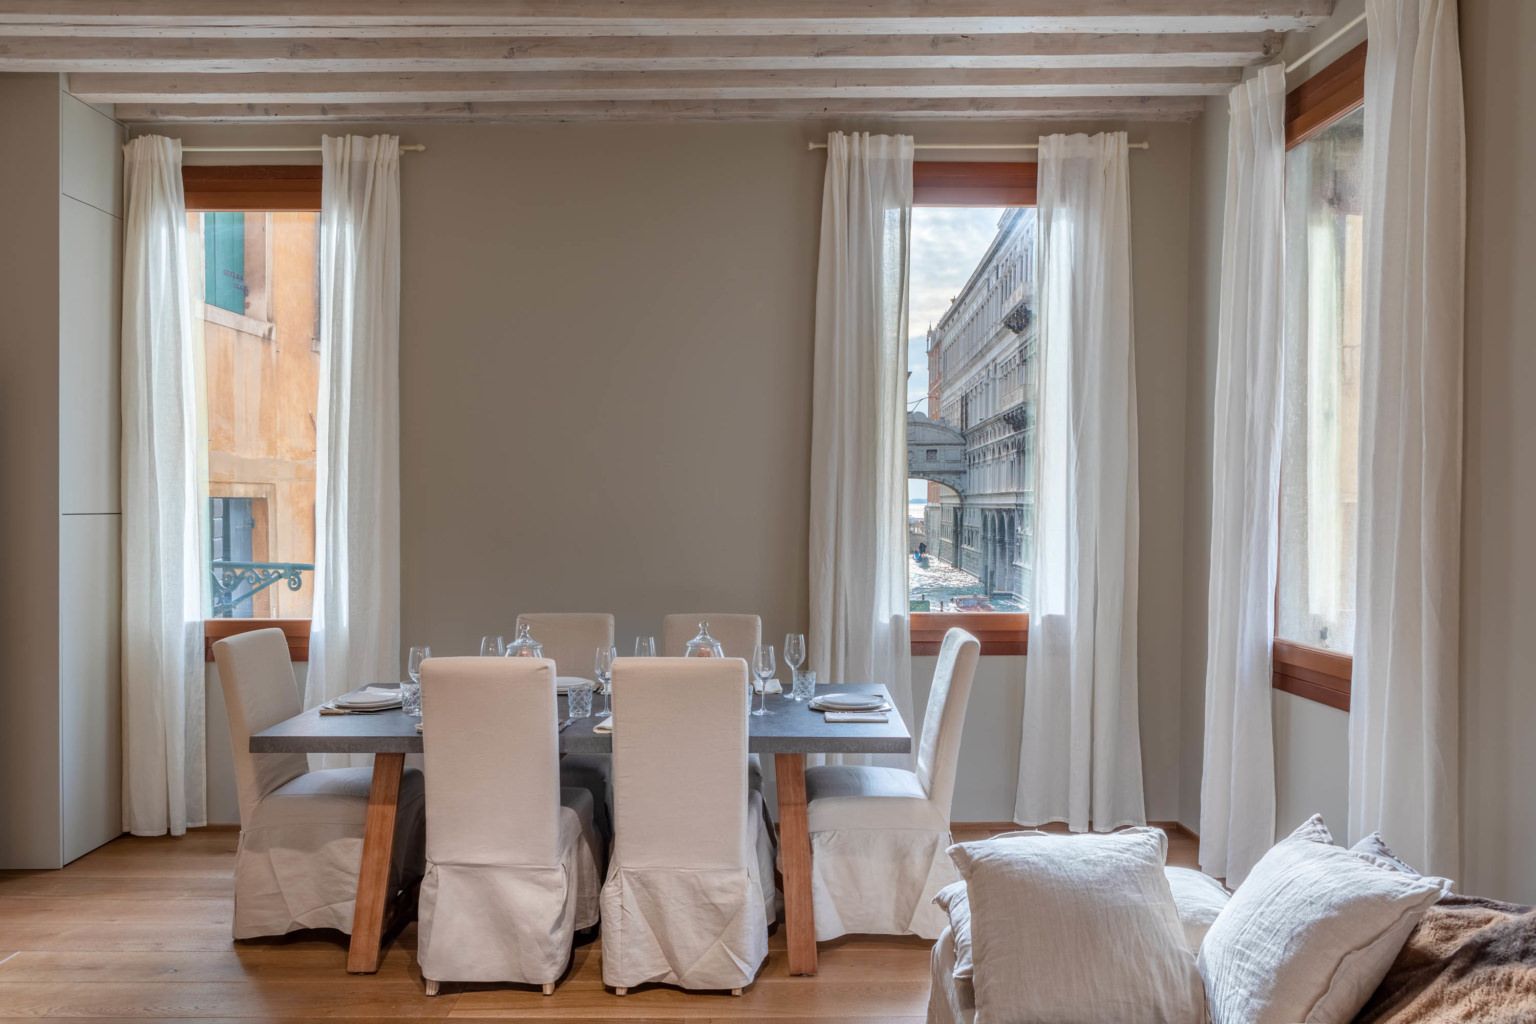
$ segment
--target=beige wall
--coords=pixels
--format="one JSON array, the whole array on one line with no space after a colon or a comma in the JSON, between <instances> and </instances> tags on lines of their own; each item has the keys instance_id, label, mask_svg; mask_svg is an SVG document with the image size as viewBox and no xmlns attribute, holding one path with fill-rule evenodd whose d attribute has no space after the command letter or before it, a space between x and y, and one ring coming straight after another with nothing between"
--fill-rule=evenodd
<instances>
[{"instance_id":1,"label":"beige wall","mask_svg":"<svg viewBox=\"0 0 1536 1024\"><path fill-rule=\"evenodd\" d=\"M1530 527L1536 512L1536 409L1536 353L1529 326L1536 321L1536 293L1530 286L1536 259L1536 105L1536 6L1504 0L1460 0L1461 34L1467 125L1468 176L1465 453L1463 513L1462 702L1462 890L1528 903L1536 901L1536 807L1525 781L1536 776L1536 690L1531 673L1536 661L1536 540ZM1190 502L1207 505L1203 525L1192 520L1187 537L1185 624L1185 717L1191 723L1203 688L1204 634L1203 587L1196 585L1209 543L1210 392L1215 347L1215 291L1219 281L1221 188L1197 177L1191 214L1195 219L1191 304L1196 326L1190 342ZM1340 817L1347 809L1347 715L1279 693L1276 697L1277 813L1279 827L1288 828L1309 809ZM1225 109L1215 100L1195 128L1196 165L1217 174L1224 165ZM1199 805L1186 799L1199 764L1198 737L1185 728L1183 821L1197 822ZM1360 0L1341 2L1334 21L1346 20L1361 9Z\"/></svg>"},{"instance_id":2,"label":"beige wall","mask_svg":"<svg viewBox=\"0 0 1536 1024\"><path fill-rule=\"evenodd\" d=\"M603 608L616 613L621 643L683 606L757 611L770 638L807 622L807 516L815 278L824 156L806 153L805 141L825 137L827 127L790 124L698 125L394 126L403 139L429 146L403 160L401 402L403 640L450 652L470 652L486 631L510 631L518 611ZM1149 816L1178 815L1185 438L1184 371L1189 125L1129 125L1131 137L1153 145L1132 157L1132 223L1142 492L1141 701ZM955 812L995 820L1011 815L1018 726L981 720L1021 703L1022 659L999 659L986 665ZM191 143L314 141L317 128L200 127L167 131ZM926 141L1033 139L1038 125L899 125ZM918 659L918 697L926 693L930 664Z\"/></svg>"}]
</instances>

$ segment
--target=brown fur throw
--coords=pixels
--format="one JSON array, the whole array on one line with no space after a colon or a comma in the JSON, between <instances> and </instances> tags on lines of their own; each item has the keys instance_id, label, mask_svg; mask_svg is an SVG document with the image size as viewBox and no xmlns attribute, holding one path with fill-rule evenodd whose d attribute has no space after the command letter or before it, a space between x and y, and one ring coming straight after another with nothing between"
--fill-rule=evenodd
<instances>
[{"instance_id":1,"label":"brown fur throw","mask_svg":"<svg viewBox=\"0 0 1536 1024\"><path fill-rule=\"evenodd\" d=\"M1471 1021L1493 1024L1531 1024L1536 1021L1536 909L1474 897L1450 895L1431 908L1354 1024L1436 1024Z\"/></svg>"}]
</instances>

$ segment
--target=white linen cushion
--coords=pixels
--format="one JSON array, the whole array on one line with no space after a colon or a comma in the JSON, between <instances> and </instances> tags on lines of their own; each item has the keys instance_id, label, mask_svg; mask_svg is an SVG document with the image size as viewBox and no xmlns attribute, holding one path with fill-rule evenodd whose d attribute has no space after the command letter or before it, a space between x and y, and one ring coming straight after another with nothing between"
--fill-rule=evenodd
<instances>
[{"instance_id":1,"label":"white linen cushion","mask_svg":"<svg viewBox=\"0 0 1536 1024\"><path fill-rule=\"evenodd\" d=\"M1386 844L1379 832L1373 832L1349 848L1351 851L1369 858L1384 867L1418 877L1422 874L1398 858Z\"/></svg>"},{"instance_id":2,"label":"white linen cushion","mask_svg":"<svg viewBox=\"0 0 1536 1024\"><path fill-rule=\"evenodd\" d=\"M1198 870L1176 867L1166 867L1165 869L1186 941L1192 953L1197 953L1210 927L1230 900L1231 895L1220 882Z\"/></svg>"},{"instance_id":3,"label":"white linen cushion","mask_svg":"<svg viewBox=\"0 0 1536 1024\"><path fill-rule=\"evenodd\" d=\"M992 1024L1094 1021L1199 1023L1203 1017L1203 995L1195 964L1185 942L1164 868L1166 836L1158 829L1134 828L1111 834L1022 836L958 844L949 851L969 887L976 1018Z\"/></svg>"},{"instance_id":4,"label":"white linen cushion","mask_svg":"<svg viewBox=\"0 0 1536 1024\"><path fill-rule=\"evenodd\" d=\"M1291 1024L1297 1022L1347 1023L1363 1007L1425 912L1450 886L1444 879L1419 877L1384 867L1369 857L1333 845L1320 817L1314 817L1264 855L1214 922L1200 947L1198 962L1205 984L1213 1024Z\"/></svg>"},{"instance_id":5,"label":"white linen cushion","mask_svg":"<svg viewBox=\"0 0 1536 1024\"><path fill-rule=\"evenodd\" d=\"M1230 893L1216 880L1196 870L1176 867L1164 867L1186 941L1192 953L1196 952L1211 924L1230 899ZM948 916L952 943L954 947L954 977L964 979L973 977L973 960L969 901L965 881L960 881L943 888L933 900Z\"/></svg>"}]
</instances>

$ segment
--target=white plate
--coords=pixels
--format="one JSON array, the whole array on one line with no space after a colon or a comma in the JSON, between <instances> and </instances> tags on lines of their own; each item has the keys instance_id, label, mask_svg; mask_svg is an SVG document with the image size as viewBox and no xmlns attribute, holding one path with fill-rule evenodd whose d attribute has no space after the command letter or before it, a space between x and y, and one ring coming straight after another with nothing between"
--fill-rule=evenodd
<instances>
[{"instance_id":1,"label":"white plate","mask_svg":"<svg viewBox=\"0 0 1536 1024\"><path fill-rule=\"evenodd\" d=\"M830 709L841 710L865 710L885 706L886 700L883 694L849 693L830 693L817 696L814 700L815 705Z\"/></svg>"},{"instance_id":2,"label":"white plate","mask_svg":"<svg viewBox=\"0 0 1536 1024\"><path fill-rule=\"evenodd\" d=\"M557 694L568 694L571 685L576 684L583 684L596 687L597 685L595 681L582 677L562 676L558 676L557 681L556 690Z\"/></svg>"},{"instance_id":3,"label":"white plate","mask_svg":"<svg viewBox=\"0 0 1536 1024\"><path fill-rule=\"evenodd\" d=\"M392 694L385 694L368 691L361 691L343 695L334 702L338 707L355 708L380 708L401 703L401 697L398 693Z\"/></svg>"}]
</instances>

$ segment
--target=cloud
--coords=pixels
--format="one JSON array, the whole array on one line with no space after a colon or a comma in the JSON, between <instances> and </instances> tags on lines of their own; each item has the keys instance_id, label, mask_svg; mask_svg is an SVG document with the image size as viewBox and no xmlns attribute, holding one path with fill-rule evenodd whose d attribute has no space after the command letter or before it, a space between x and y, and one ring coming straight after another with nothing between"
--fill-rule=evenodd
<instances>
[{"instance_id":1,"label":"cloud","mask_svg":"<svg viewBox=\"0 0 1536 1024\"><path fill-rule=\"evenodd\" d=\"M912 210L912 222L909 309L908 408L925 411L928 385L926 329L940 319L979 263L995 236L1004 208L961 208L917 207Z\"/></svg>"}]
</instances>

